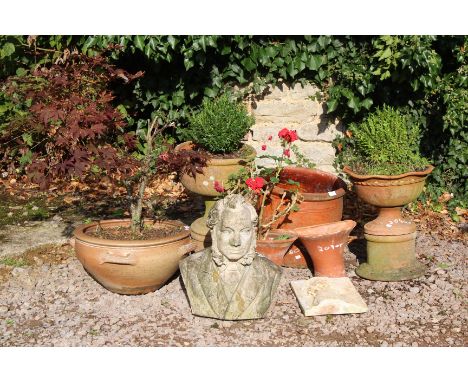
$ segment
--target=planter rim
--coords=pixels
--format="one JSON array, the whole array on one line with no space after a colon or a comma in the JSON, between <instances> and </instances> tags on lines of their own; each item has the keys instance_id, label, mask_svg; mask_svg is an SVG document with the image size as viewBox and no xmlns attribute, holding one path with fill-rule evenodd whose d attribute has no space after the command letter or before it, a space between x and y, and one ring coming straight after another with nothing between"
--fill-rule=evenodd
<instances>
[{"instance_id":1,"label":"planter rim","mask_svg":"<svg viewBox=\"0 0 468 382\"><path fill-rule=\"evenodd\" d=\"M378 179L387 180L392 180L401 179L410 176L426 176L432 172L435 167L431 165L427 165L425 169L421 171L413 171L400 174L396 175L373 175L359 174L353 171L348 165L343 167L343 171L351 177L360 180Z\"/></svg>"},{"instance_id":2,"label":"planter rim","mask_svg":"<svg viewBox=\"0 0 468 382\"><path fill-rule=\"evenodd\" d=\"M336 181L341 180L344 186L332 191L328 192L310 193L304 192L300 192L301 195L303 195L305 201L310 201L331 200L340 198L344 196L346 192L345 188L345 184L343 180L339 176L322 170L291 166L287 166L282 170L287 169L292 170L296 169L307 170L314 173L317 173L335 177ZM287 190L280 186L285 183L280 183L273 188L272 192L280 194Z\"/></svg>"},{"instance_id":3,"label":"planter rim","mask_svg":"<svg viewBox=\"0 0 468 382\"><path fill-rule=\"evenodd\" d=\"M207 166L227 166L240 163L241 161L247 162L251 162L257 155L256 151L253 146L250 145L243 142L242 147L246 147L251 149L252 153L245 157L231 158L222 159L220 158L212 158L207 160ZM175 151L190 149L193 145L192 141L187 141L181 143L175 147Z\"/></svg>"},{"instance_id":4,"label":"planter rim","mask_svg":"<svg viewBox=\"0 0 468 382\"><path fill-rule=\"evenodd\" d=\"M355 221L349 219L340 221L316 225L305 227L299 227L292 229L298 234L299 238L304 237L313 238L331 236L347 231L351 231L357 224ZM313 232L307 232L311 230Z\"/></svg>"},{"instance_id":5,"label":"planter rim","mask_svg":"<svg viewBox=\"0 0 468 382\"><path fill-rule=\"evenodd\" d=\"M87 229L97 226L98 223L104 226L108 225L119 226L129 226L131 221L130 219L111 219L109 220L103 220L86 224L79 225L73 232L75 239L79 241L95 245L118 247L145 247L162 245L185 239L190 235L190 230L185 230L175 235L159 239L137 240L121 240L103 239L91 236L85 233ZM156 225L167 225L177 227L186 227L186 225L180 221L174 220L154 221L150 219L145 219L144 222Z\"/></svg>"},{"instance_id":6,"label":"planter rim","mask_svg":"<svg viewBox=\"0 0 468 382\"><path fill-rule=\"evenodd\" d=\"M280 234L278 235L286 234L292 236L288 239L276 240L270 240L266 238L264 239L257 239L257 243L266 244L272 243L277 244L288 244L293 242L297 240L299 238L298 237L297 233L292 230L280 229L272 229L268 232L267 237L271 234Z\"/></svg>"}]
</instances>

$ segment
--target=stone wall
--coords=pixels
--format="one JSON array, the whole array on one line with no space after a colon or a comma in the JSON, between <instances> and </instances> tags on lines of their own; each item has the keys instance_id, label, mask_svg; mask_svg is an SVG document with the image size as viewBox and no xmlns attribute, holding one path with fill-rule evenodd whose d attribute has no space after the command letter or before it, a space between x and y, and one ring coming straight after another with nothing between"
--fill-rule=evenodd
<instances>
[{"instance_id":1,"label":"stone wall","mask_svg":"<svg viewBox=\"0 0 468 382\"><path fill-rule=\"evenodd\" d=\"M305 156L315 163L317 168L326 171L335 172L333 165L335 151L330 143L338 135L342 135L344 130L342 125L329 120L325 112L323 103L310 99L319 89L312 85L304 86L297 84L290 88L285 85L278 87L271 87L269 92L261 99L249 102L248 106L249 110L255 117L255 124L246 138L246 142L254 147L259 154L264 153L272 155L280 155L282 151L277 133L284 127L297 131L299 140L295 142ZM264 159L258 161L263 165L267 165L273 161ZM266 151L260 150L263 144L267 145ZM273 137L272 141L268 141L269 136Z\"/></svg>"}]
</instances>

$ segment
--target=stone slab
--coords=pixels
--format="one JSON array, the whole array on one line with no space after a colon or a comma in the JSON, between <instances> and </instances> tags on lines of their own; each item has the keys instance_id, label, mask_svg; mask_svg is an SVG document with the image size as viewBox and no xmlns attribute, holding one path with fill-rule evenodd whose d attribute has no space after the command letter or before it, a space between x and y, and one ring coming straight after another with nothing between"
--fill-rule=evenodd
<instances>
[{"instance_id":1,"label":"stone slab","mask_svg":"<svg viewBox=\"0 0 468 382\"><path fill-rule=\"evenodd\" d=\"M291 285L301 308L305 316L310 316L334 314L340 314L363 313L368 311L367 305L359 294L349 278L345 277L338 278L320 277L315 277L305 280L291 281Z\"/></svg>"}]
</instances>

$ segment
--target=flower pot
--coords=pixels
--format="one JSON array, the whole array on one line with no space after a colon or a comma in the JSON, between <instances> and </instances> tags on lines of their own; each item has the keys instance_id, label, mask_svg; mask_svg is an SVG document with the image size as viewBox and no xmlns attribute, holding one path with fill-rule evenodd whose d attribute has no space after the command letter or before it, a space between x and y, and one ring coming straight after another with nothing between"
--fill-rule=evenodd
<instances>
[{"instance_id":1,"label":"flower pot","mask_svg":"<svg viewBox=\"0 0 468 382\"><path fill-rule=\"evenodd\" d=\"M295 228L294 230L305 247L312 261L314 270L314 276L325 277L346 277L345 267L343 253L348 241L349 234L356 225L356 221L348 220L338 222L323 224L314 226Z\"/></svg>"},{"instance_id":2,"label":"flower pot","mask_svg":"<svg viewBox=\"0 0 468 382\"><path fill-rule=\"evenodd\" d=\"M106 289L119 294L142 294L154 291L162 286L178 269L178 262L195 248L191 242L189 230L185 229L185 225L178 221L166 221L153 223L150 219L144 223L157 226L174 227L183 227L183 231L171 236L160 239L144 240L115 240L103 239L92 236L86 233L97 228L98 222L78 226L75 230L72 242L77 257L87 272ZM100 221L100 225L103 229L114 227L130 226L130 219Z\"/></svg>"},{"instance_id":3,"label":"flower pot","mask_svg":"<svg viewBox=\"0 0 468 382\"><path fill-rule=\"evenodd\" d=\"M208 228L206 225L206 220L209 212L215 201L215 197L222 195L214 189L214 182L217 181L226 186L229 176L236 173L243 167L254 160L256 153L255 149L249 145L244 145L247 149L248 154L243 158L216 158L208 160L202 174L198 173L194 177L189 174L183 174L180 181L187 190L205 197L205 211L203 216L193 222L191 226L191 234L192 238L197 245L197 251L211 245L211 239ZM193 143L189 141L179 144L174 150L187 150L193 148Z\"/></svg>"},{"instance_id":4,"label":"flower pot","mask_svg":"<svg viewBox=\"0 0 468 382\"><path fill-rule=\"evenodd\" d=\"M290 229L340 221L342 217L343 207L343 198L347 188L345 182L340 178L333 174L319 170L314 169L291 167L285 167L280 174L280 182L273 189L270 199L265 205L262 222L268 222L271 218L274 211L280 203L281 197L285 190L289 190L295 187L286 183L288 179L298 182L300 184L299 189L303 199L298 205L300 211L294 211L277 221L273 226L275 228ZM283 265L288 267L303 268L307 268L306 252L302 246L293 244L290 249L286 254L283 261Z\"/></svg>"},{"instance_id":5,"label":"flower pot","mask_svg":"<svg viewBox=\"0 0 468 382\"><path fill-rule=\"evenodd\" d=\"M379 207L379 213L378 217L364 226L364 230L367 241L367 263L359 266L356 272L361 277L373 280L388 281L396 281L409 279L422 276L425 271L424 266L416 261L415 248L416 226L411 220L403 218L401 214L401 207L415 200L423 190L427 176L431 173L434 167L430 165L423 171L415 171L393 176L377 175L363 175L355 173L347 165L344 169L352 181L354 189L359 197L367 203Z\"/></svg>"},{"instance_id":6,"label":"flower pot","mask_svg":"<svg viewBox=\"0 0 468 382\"><path fill-rule=\"evenodd\" d=\"M277 229L273 229L268 232L267 236L263 239L257 239L256 252L266 257L274 263L281 266L283 262L283 258L286 253L293 243L298 237L296 233L292 231ZM287 235L290 237L287 239L276 239L283 235Z\"/></svg>"}]
</instances>

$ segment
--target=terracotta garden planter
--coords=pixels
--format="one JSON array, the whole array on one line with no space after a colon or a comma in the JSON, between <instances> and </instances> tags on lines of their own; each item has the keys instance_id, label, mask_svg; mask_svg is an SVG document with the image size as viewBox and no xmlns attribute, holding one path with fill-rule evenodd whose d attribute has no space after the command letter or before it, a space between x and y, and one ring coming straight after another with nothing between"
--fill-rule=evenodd
<instances>
[{"instance_id":1,"label":"terracotta garden planter","mask_svg":"<svg viewBox=\"0 0 468 382\"><path fill-rule=\"evenodd\" d=\"M197 251L211 245L211 240L206 223L207 216L215 201L214 198L221 195L214 188L214 182L217 181L226 185L230 175L238 172L240 168L253 161L256 156L256 152L254 148L248 145L243 145L248 148L248 155L243 158L217 159L212 159L208 160L202 174L198 174L194 177L188 174L183 174L181 178L181 182L185 188L194 193L201 195L205 197L205 211L204 216L194 221L191 225L191 234L192 238L197 245ZM194 146L191 141L178 144L175 150L185 150L190 149Z\"/></svg>"},{"instance_id":2,"label":"terracotta garden planter","mask_svg":"<svg viewBox=\"0 0 468 382\"><path fill-rule=\"evenodd\" d=\"M185 229L174 236L151 240L111 240L98 238L87 234L87 231L94 230L99 223L86 224L77 227L74 232L74 237L71 241L77 257L85 269L93 278L110 291L121 294L142 294L154 291L162 286L178 269L179 261L195 248L190 239L190 234L183 223L178 221L167 221L154 223L149 220L144 223L165 226L181 227ZM114 220L101 221L100 225L104 228L130 226L130 219Z\"/></svg>"},{"instance_id":3,"label":"terracotta garden planter","mask_svg":"<svg viewBox=\"0 0 468 382\"><path fill-rule=\"evenodd\" d=\"M324 224L308 227L304 227L293 229L297 234L304 245L313 262L314 276L323 277L346 277L345 267L343 253L348 241L349 234L356 225L356 221L348 220L337 222Z\"/></svg>"},{"instance_id":4,"label":"terracotta garden planter","mask_svg":"<svg viewBox=\"0 0 468 382\"><path fill-rule=\"evenodd\" d=\"M274 211L280 202L283 192L294 187L285 182L290 179L300 183L299 190L303 197L303 201L299 205L299 211L292 212L283 218L277 221L273 228L290 229L340 221L342 219L343 205L343 200L346 190L346 183L340 178L333 174L319 170L314 169L291 167L285 167L280 176L280 183L272 190L271 200L265 205L263 222L269 221ZM293 244L290 249L286 254L283 261L283 266L298 268L307 268L306 252L302 246Z\"/></svg>"},{"instance_id":5,"label":"terracotta garden planter","mask_svg":"<svg viewBox=\"0 0 468 382\"><path fill-rule=\"evenodd\" d=\"M377 218L364 226L365 236L367 240L367 263L360 265L355 272L360 276L369 280L392 281L406 280L422 276L426 268L416 260L415 251L416 226L411 220L403 218L401 214L401 207L415 200L423 190L427 176L431 173L434 167L430 165L423 171L416 171L393 176L375 175L363 175L353 172L347 165L343 171L348 174L359 197L367 203L379 207L379 214Z\"/></svg>"},{"instance_id":6,"label":"terracotta garden planter","mask_svg":"<svg viewBox=\"0 0 468 382\"><path fill-rule=\"evenodd\" d=\"M273 229L268 232L266 238L257 240L256 251L260 254L266 257L274 263L281 266L283 262L283 258L286 253L289 249L294 241L296 241L298 237L296 233L292 231L277 229ZM290 237L287 239L276 239L283 235L287 235Z\"/></svg>"}]
</instances>

